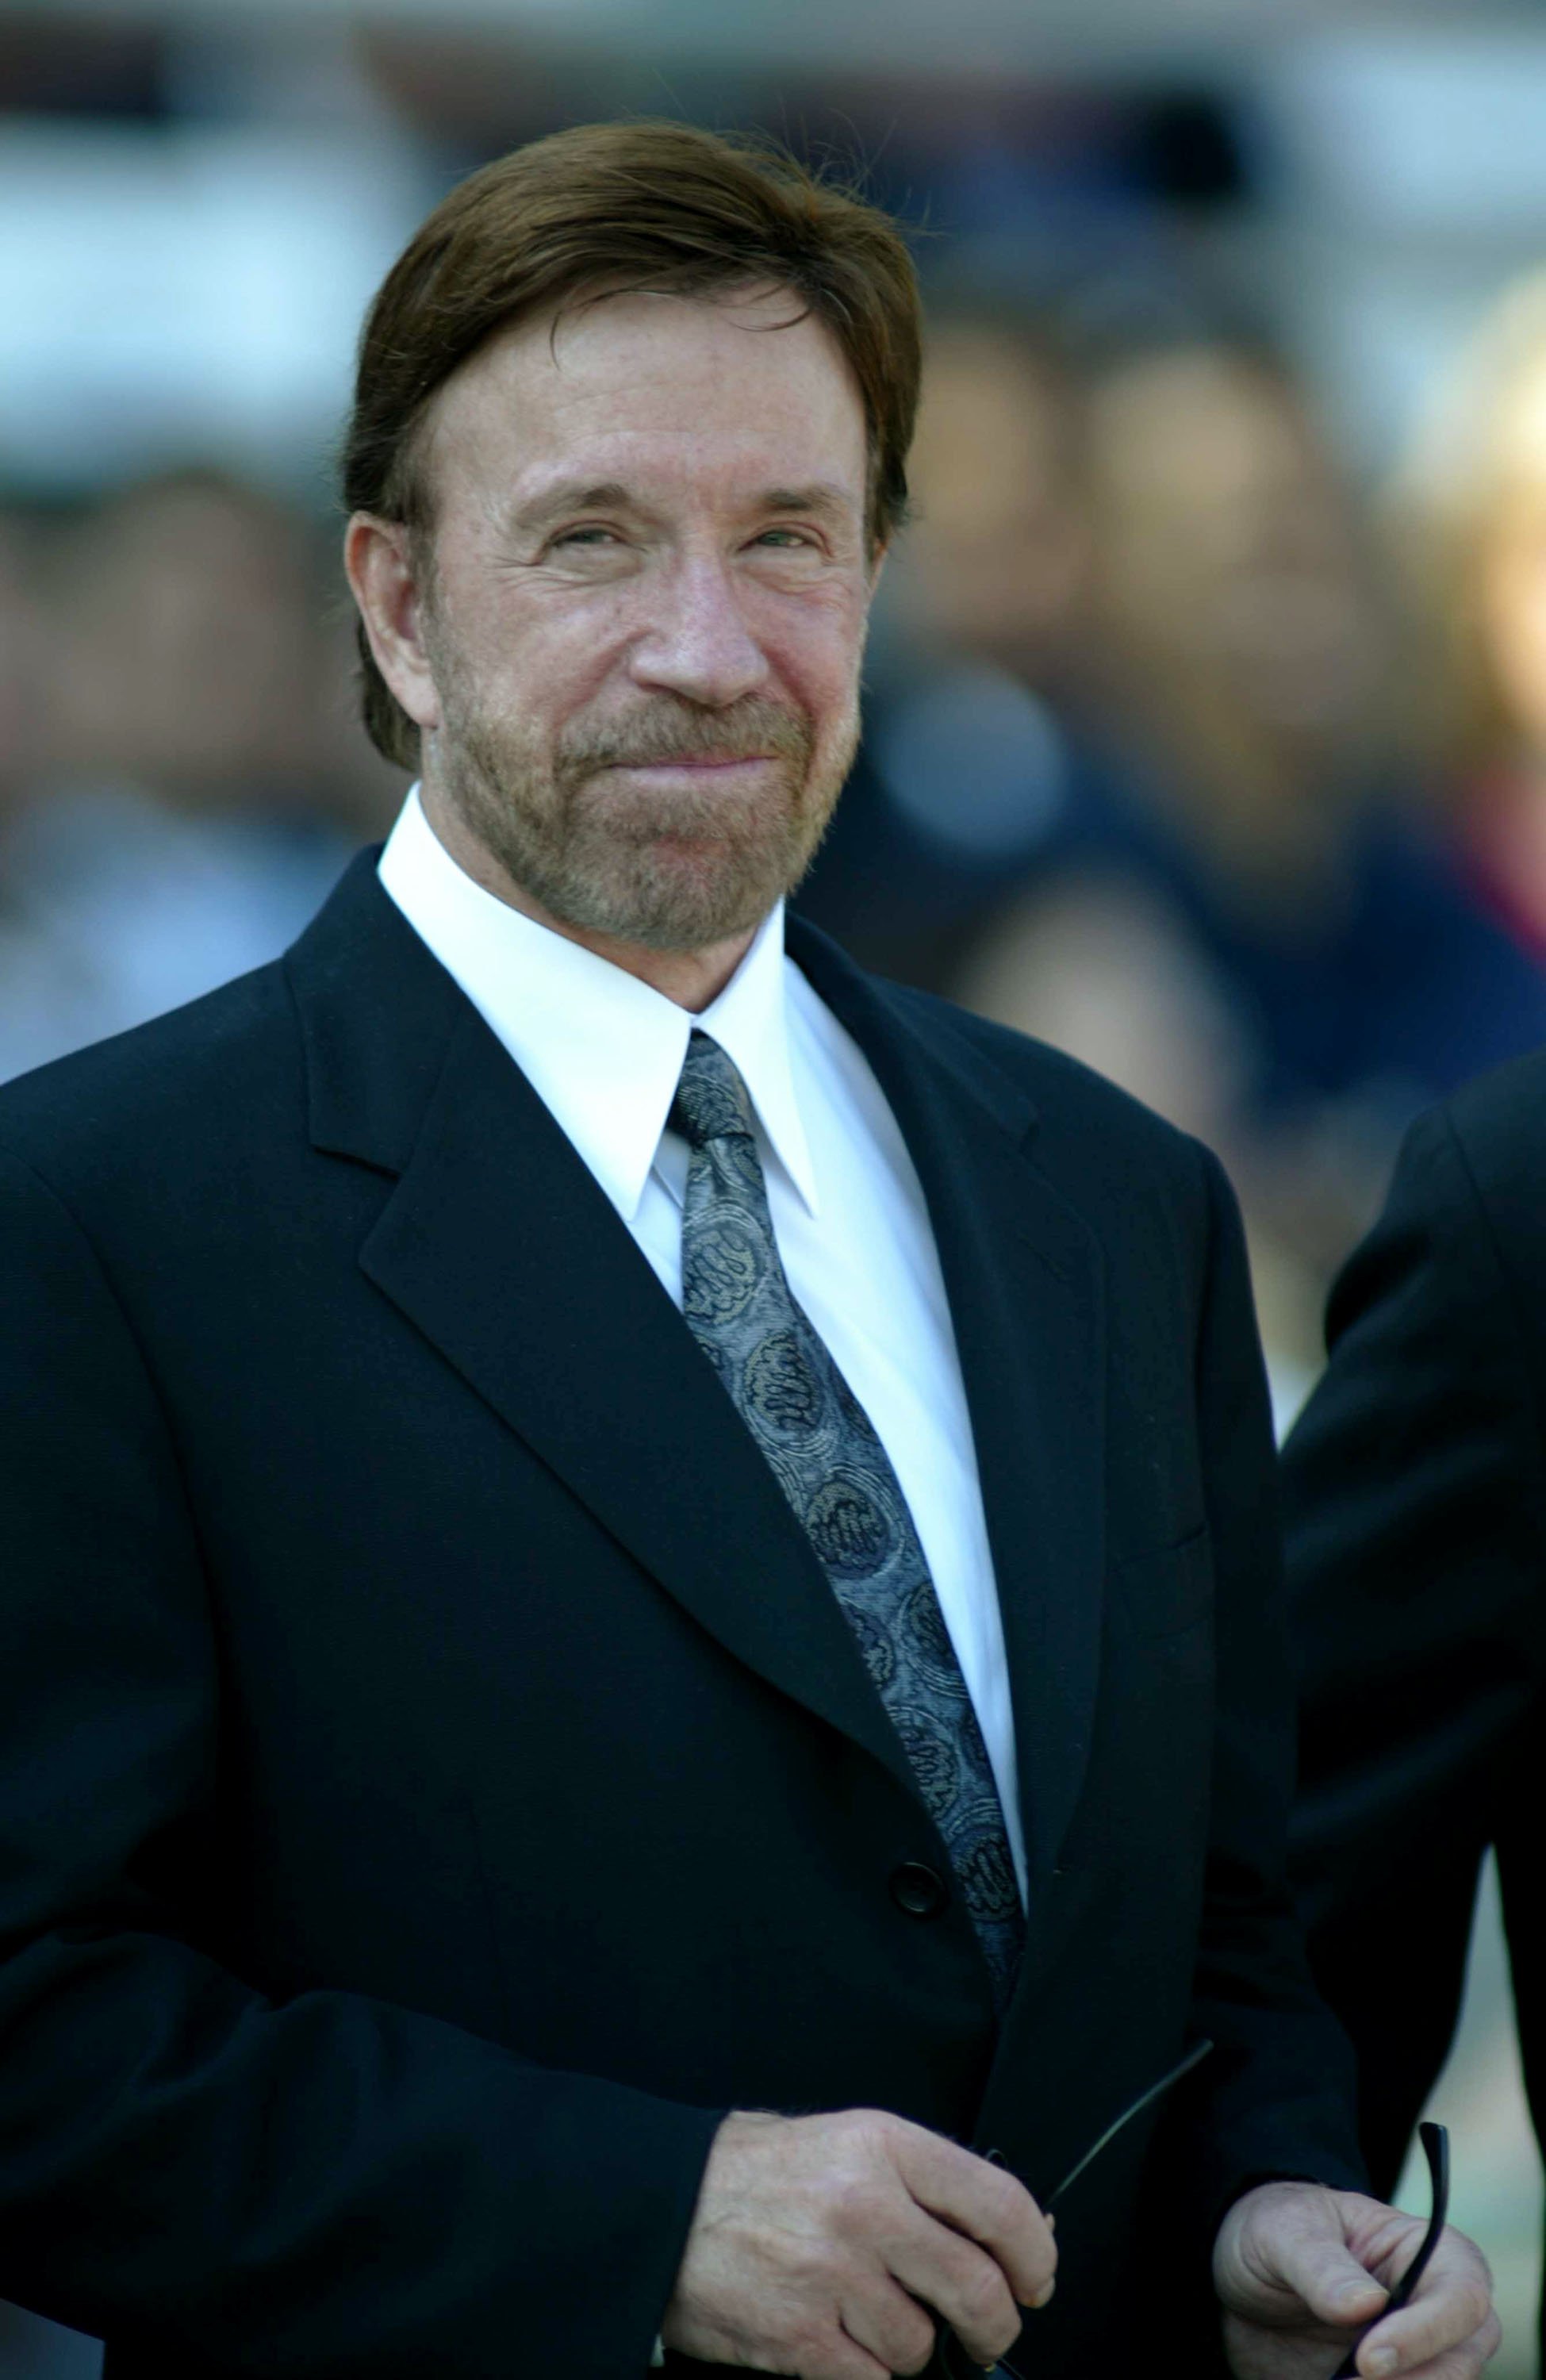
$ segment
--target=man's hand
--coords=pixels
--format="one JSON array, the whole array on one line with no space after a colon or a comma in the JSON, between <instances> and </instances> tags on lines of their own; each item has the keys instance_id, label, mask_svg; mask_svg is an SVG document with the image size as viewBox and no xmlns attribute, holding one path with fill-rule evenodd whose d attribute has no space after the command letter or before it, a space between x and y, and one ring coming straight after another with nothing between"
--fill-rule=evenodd
<instances>
[{"instance_id":1,"label":"man's hand","mask_svg":"<svg viewBox=\"0 0 1546 2380\"><path fill-rule=\"evenodd\" d=\"M1009 2173L923 2128L887 2113L862 2110L792 2119L766 2114L731 2113L716 2136L662 2335L665 2344L689 2357L814 2380L878 2380L922 2371L934 2349L936 2314L953 2328L966 2354L986 2367L1009 2349L1021 2329L1021 2307L1046 2303L1057 2258L1048 2221Z\"/></svg>"},{"instance_id":2,"label":"man's hand","mask_svg":"<svg viewBox=\"0 0 1546 2380\"><path fill-rule=\"evenodd\" d=\"M1240 2380L1325 2380L1362 2327L1373 2321L1421 2241L1425 2224L1359 2194L1287 2182L1260 2186L1235 2204L1221 2227L1214 2255L1214 2284L1225 2311L1225 2342L1229 2363ZM1501 2342L1489 2271L1480 2252L1465 2236L1446 2228L1409 2304L1372 2331L1359 2350L1358 2369L1369 2380L1400 2373L1413 2380L1474 2380Z\"/></svg>"}]
</instances>

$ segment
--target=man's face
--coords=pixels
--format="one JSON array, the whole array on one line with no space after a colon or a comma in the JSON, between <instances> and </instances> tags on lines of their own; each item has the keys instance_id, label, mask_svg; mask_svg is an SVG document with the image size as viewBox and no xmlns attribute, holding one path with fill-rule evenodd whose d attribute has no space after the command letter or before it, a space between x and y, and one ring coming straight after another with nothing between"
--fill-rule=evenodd
<instances>
[{"instance_id":1,"label":"man's face","mask_svg":"<svg viewBox=\"0 0 1546 2380\"><path fill-rule=\"evenodd\" d=\"M872 576L865 542L866 436L859 392L831 335L779 290L707 301L645 293L610 298L559 321L534 319L501 335L449 382L437 404L423 461L434 500L433 555L418 616L428 681L420 697L427 801L443 797L470 835L543 913L578 931L663 950L702 950L750 929L803 872L834 806L856 744L858 680Z\"/></svg>"}]
</instances>

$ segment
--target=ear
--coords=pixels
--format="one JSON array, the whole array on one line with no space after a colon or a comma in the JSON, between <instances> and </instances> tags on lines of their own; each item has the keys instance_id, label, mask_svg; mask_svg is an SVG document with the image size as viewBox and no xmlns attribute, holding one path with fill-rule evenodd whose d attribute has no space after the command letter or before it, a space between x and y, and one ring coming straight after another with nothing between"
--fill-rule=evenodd
<instances>
[{"instance_id":1,"label":"ear","mask_svg":"<svg viewBox=\"0 0 1546 2380\"><path fill-rule=\"evenodd\" d=\"M377 664L392 694L420 730L437 729L441 722L440 704L422 635L422 599L411 561L407 527L361 512L351 516L345 534L344 554L345 572Z\"/></svg>"}]
</instances>

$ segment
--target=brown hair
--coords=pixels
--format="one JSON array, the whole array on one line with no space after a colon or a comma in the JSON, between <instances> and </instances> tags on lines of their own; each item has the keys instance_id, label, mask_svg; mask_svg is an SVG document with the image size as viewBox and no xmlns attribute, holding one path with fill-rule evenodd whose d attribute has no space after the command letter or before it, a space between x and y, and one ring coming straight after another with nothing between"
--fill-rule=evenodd
<instances>
[{"instance_id":1,"label":"brown hair","mask_svg":"<svg viewBox=\"0 0 1546 2380\"><path fill-rule=\"evenodd\" d=\"M663 120L576 127L529 144L486 166L453 189L421 226L380 288L362 330L353 410L341 459L345 507L404 523L416 537L429 528L432 505L419 464L419 433L434 395L486 340L521 317L641 287L693 295L755 283L787 286L833 333L856 379L864 408L869 453L868 529L875 543L887 541L906 512L905 460L916 414L921 363L918 297L912 261L900 235L887 215L850 191L815 176L781 149ZM409 769L417 761L418 732L380 678L360 623L365 727L385 757Z\"/></svg>"}]
</instances>

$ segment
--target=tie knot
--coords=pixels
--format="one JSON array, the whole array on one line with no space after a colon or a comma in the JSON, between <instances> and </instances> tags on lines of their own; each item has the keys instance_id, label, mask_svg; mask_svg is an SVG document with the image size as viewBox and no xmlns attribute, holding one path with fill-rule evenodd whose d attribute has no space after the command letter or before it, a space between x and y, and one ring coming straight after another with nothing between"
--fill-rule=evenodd
<instances>
[{"instance_id":1,"label":"tie knot","mask_svg":"<svg viewBox=\"0 0 1546 2380\"><path fill-rule=\"evenodd\" d=\"M751 1105L743 1082L731 1059L710 1037L695 1029L692 1034L668 1123L695 1148L719 1138L753 1138Z\"/></svg>"}]
</instances>

